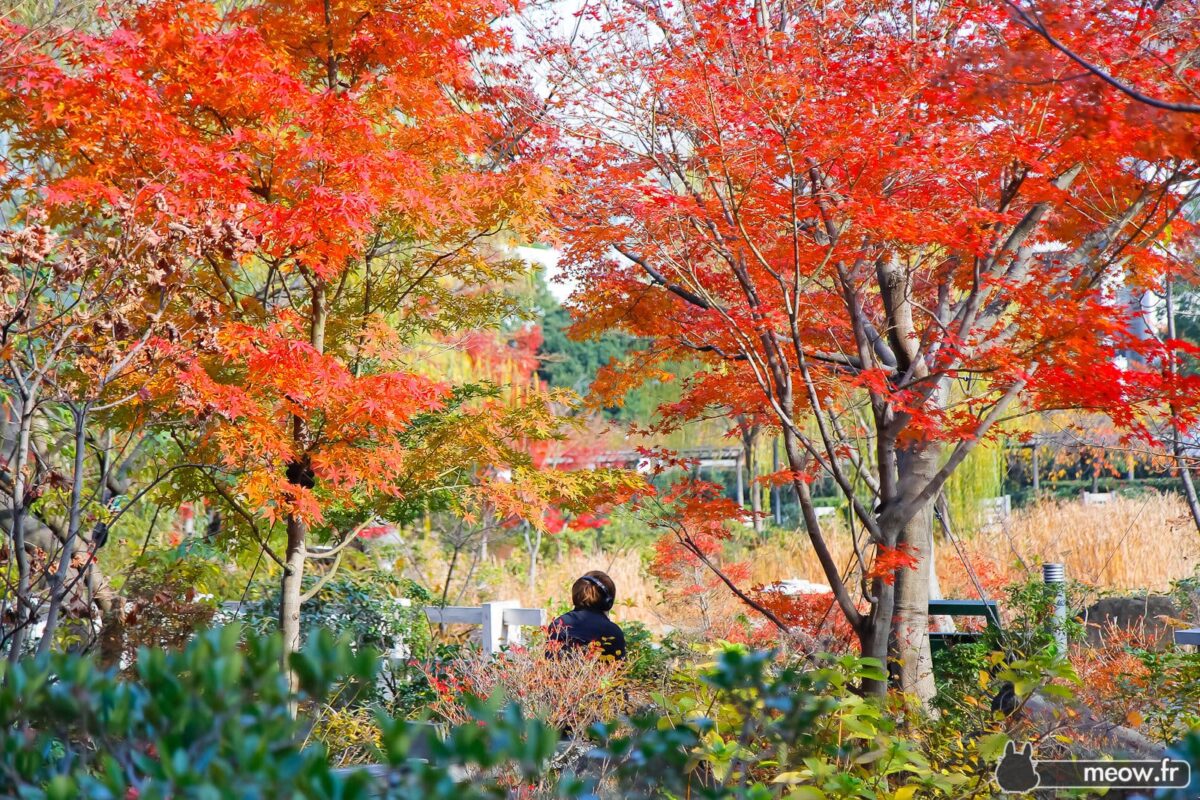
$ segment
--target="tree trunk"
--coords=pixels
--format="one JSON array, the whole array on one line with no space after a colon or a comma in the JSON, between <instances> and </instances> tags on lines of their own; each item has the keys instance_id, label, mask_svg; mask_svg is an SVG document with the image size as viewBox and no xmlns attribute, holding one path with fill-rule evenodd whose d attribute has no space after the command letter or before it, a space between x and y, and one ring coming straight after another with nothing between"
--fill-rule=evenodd
<instances>
[{"instance_id":1,"label":"tree trunk","mask_svg":"<svg viewBox=\"0 0 1200 800\"><path fill-rule=\"evenodd\" d=\"M1181 446L1176 443L1175 452L1176 459L1179 466L1185 499L1195 526L1200 532L1200 503L1190 469L1185 462Z\"/></svg>"},{"instance_id":2,"label":"tree trunk","mask_svg":"<svg viewBox=\"0 0 1200 800\"><path fill-rule=\"evenodd\" d=\"M27 395L21 392L17 441L15 451L9 465L12 475L12 519L11 526L12 550L17 564L18 576L16 594L12 599L14 612L14 630L9 643L8 662L13 665L20 659L29 626L30 574L28 554L26 550L25 527L26 508L25 499L25 471L28 463L33 415L36 398L32 393Z\"/></svg>"},{"instance_id":3,"label":"tree trunk","mask_svg":"<svg viewBox=\"0 0 1200 800\"><path fill-rule=\"evenodd\" d=\"M531 593L535 590L537 577L538 561L542 539L542 530L531 531L528 523L525 523L523 532L527 549L529 554L527 580L528 588Z\"/></svg>"},{"instance_id":4,"label":"tree trunk","mask_svg":"<svg viewBox=\"0 0 1200 800\"><path fill-rule=\"evenodd\" d=\"M885 668L889 664L889 648L895 605L895 586L878 578L872 582L871 590L874 601L871 615L865 620L858 632L862 657L874 658ZM888 687L888 680L865 680L862 687L865 692L878 696L885 695Z\"/></svg>"},{"instance_id":5,"label":"tree trunk","mask_svg":"<svg viewBox=\"0 0 1200 800\"><path fill-rule=\"evenodd\" d=\"M757 465L754 455L755 436L746 443L746 465L751 508L753 516L753 527L755 532L761 535L764 530L764 521L762 511L762 488L756 483L757 473ZM754 433L757 434L758 429L754 428Z\"/></svg>"},{"instance_id":6,"label":"tree trunk","mask_svg":"<svg viewBox=\"0 0 1200 800\"><path fill-rule=\"evenodd\" d=\"M770 506L774 522L776 526L782 526L783 522L781 500L782 502L782 491L775 481L772 480L770 490ZM772 471L777 474L780 470L779 447L779 442L777 436L772 442Z\"/></svg>"},{"instance_id":7,"label":"tree trunk","mask_svg":"<svg viewBox=\"0 0 1200 800\"><path fill-rule=\"evenodd\" d=\"M300 621L302 585L306 555L306 545L307 525L293 514L287 517L287 541L285 553L285 566L281 586L280 617L279 622L283 640L283 665L286 671L288 656L300 648ZM294 689L296 678L287 670Z\"/></svg>"},{"instance_id":8,"label":"tree trunk","mask_svg":"<svg viewBox=\"0 0 1200 800\"><path fill-rule=\"evenodd\" d=\"M923 504L898 531L897 545L916 560L914 568L897 570L895 581L895 604L890 651L891 661L896 665L901 691L915 695L926 708L936 693L932 670L932 660L928 638L928 605L930 597L934 503L930 501ZM897 450L900 498L914 498L932 479L940 464L940 448L933 444L918 448Z\"/></svg>"},{"instance_id":9,"label":"tree trunk","mask_svg":"<svg viewBox=\"0 0 1200 800\"><path fill-rule=\"evenodd\" d=\"M940 521L945 540L952 542L953 532L949 504L944 491L939 493L934 505L935 518ZM941 589L936 557L937 549L935 534L931 540L930 563L930 600L937 600L945 599ZM931 618L931 625L936 625L939 632L955 632L957 628L953 617L948 615L939 615Z\"/></svg>"},{"instance_id":10,"label":"tree trunk","mask_svg":"<svg viewBox=\"0 0 1200 800\"><path fill-rule=\"evenodd\" d=\"M81 520L83 477L86 452L86 421L89 407L86 403L81 407L74 410L74 445L75 449L72 484L70 499L68 532L62 547L57 570L50 579L50 599L45 626L37 651L39 655L49 652L52 646L62 607L73 582L68 580L71 572L75 546L78 539Z\"/></svg>"},{"instance_id":11,"label":"tree trunk","mask_svg":"<svg viewBox=\"0 0 1200 800\"><path fill-rule=\"evenodd\" d=\"M1177 407L1172 403L1170 407L1172 435L1172 453L1180 473L1186 503L1196 528L1200 532L1200 503L1187 460L1180 430L1180 423ZM1166 286L1167 337L1172 340L1177 339L1175 315L1173 307L1173 282L1168 279ZM1167 369L1172 379L1178 368L1174 354L1168 357Z\"/></svg>"},{"instance_id":12,"label":"tree trunk","mask_svg":"<svg viewBox=\"0 0 1200 800\"><path fill-rule=\"evenodd\" d=\"M736 417L742 445L743 455L741 459L744 464L747 478L746 486L749 490L753 529L757 534L762 534L763 530L761 487L756 485L757 467L755 456L755 448L761 427L750 422L749 418L738 414ZM738 464L738 504L744 507L744 501L742 491L742 464Z\"/></svg>"},{"instance_id":13,"label":"tree trunk","mask_svg":"<svg viewBox=\"0 0 1200 800\"><path fill-rule=\"evenodd\" d=\"M288 663L290 654L299 649L303 577L307 552L306 548L307 524L293 513L287 516L287 538L284 561L285 565L280 587L280 628L283 640L282 667L288 675L290 685L295 689L297 680ZM323 353L327 321L326 290L324 282L316 277L312 286L310 329L310 343L318 353ZM301 455L307 449L305 424L298 416L292 420L295 457L307 466ZM311 480L311 472L307 477Z\"/></svg>"}]
</instances>

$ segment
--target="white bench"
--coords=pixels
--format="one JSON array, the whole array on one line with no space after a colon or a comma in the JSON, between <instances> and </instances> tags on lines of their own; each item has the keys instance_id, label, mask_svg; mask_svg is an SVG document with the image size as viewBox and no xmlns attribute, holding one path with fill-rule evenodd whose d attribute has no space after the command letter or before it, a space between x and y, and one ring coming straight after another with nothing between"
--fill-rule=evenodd
<instances>
[{"instance_id":1,"label":"white bench","mask_svg":"<svg viewBox=\"0 0 1200 800\"><path fill-rule=\"evenodd\" d=\"M1011 495L1004 495L997 497L980 499L978 504L985 524L999 524L1011 517Z\"/></svg>"},{"instance_id":2,"label":"white bench","mask_svg":"<svg viewBox=\"0 0 1200 800\"><path fill-rule=\"evenodd\" d=\"M496 654L505 646L523 643L522 627L543 627L547 624L546 613L543 609L521 608L516 600L486 602L479 607L445 606L427 606L424 610L427 617L433 624L461 624L482 626L481 643L485 653Z\"/></svg>"},{"instance_id":3,"label":"white bench","mask_svg":"<svg viewBox=\"0 0 1200 800\"><path fill-rule=\"evenodd\" d=\"M1106 492L1102 493L1094 493L1084 490L1082 493L1082 501L1085 506L1096 505L1101 505L1110 503L1114 499L1114 494Z\"/></svg>"}]
</instances>

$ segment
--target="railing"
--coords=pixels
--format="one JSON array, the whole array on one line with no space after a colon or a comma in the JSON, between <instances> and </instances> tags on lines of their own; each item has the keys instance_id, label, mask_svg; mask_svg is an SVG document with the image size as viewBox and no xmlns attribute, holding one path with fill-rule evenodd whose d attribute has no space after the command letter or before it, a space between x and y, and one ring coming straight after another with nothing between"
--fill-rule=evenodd
<instances>
[{"instance_id":1,"label":"railing","mask_svg":"<svg viewBox=\"0 0 1200 800\"><path fill-rule=\"evenodd\" d=\"M998 604L993 600L956 600L929 600L928 611L930 616L970 617L981 617L985 619L987 627L999 630L1000 626L1000 618ZM981 636L980 632L965 631L937 632L929 631L928 636L932 652L943 651L956 644L974 642L979 640Z\"/></svg>"},{"instance_id":2,"label":"railing","mask_svg":"<svg viewBox=\"0 0 1200 800\"><path fill-rule=\"evenodd\" d=\"M546 611L539 609L520 608L518 601L507 600L485 603L478 607L446 606L427 606L424 610L429 621L436 624L461 624L482 626L481 644L484 651L489 654L497 653L505 646L519 644L524 640L521 628L526 627L544 627L547 621Z\"/></svg>"}]
</instances>

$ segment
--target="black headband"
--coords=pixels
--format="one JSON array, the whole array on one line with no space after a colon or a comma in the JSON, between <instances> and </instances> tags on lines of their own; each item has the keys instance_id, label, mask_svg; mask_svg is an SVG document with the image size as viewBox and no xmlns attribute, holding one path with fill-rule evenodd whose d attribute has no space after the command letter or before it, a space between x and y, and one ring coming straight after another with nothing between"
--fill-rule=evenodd
<instances>
[{"instance_id":1,"label":"black headband","mask_svg":"<svg viewBox=\"0 0 1200 800\"><path fill-rule=\"evenodd\" d=\"M601 592L603 609L608 610L612 608L615 599L604 584L596 577L589 575L583 575L580 579L595 586Z\"/></svg>"}]
</instances>

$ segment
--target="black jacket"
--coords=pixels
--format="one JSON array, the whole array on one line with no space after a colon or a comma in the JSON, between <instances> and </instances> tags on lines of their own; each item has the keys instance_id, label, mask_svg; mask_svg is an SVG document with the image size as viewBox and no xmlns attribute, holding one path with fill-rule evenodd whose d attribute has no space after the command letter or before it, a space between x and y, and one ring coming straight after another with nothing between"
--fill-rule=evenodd
<instances>
[{"instance_id":1,"label":"black jacket","mask_svg":"<svg viewBox=\"0 0 1200 800\"><path fill-rule=\"evenodd\" d=\"M624 659L626 655L626 645L623 631L602 612L586 609L576 609L557 618L550 626L550 641L562 642L566 647L586 647L598 641L601 655L618 659Z\"/></svg>"}]
</instances>

